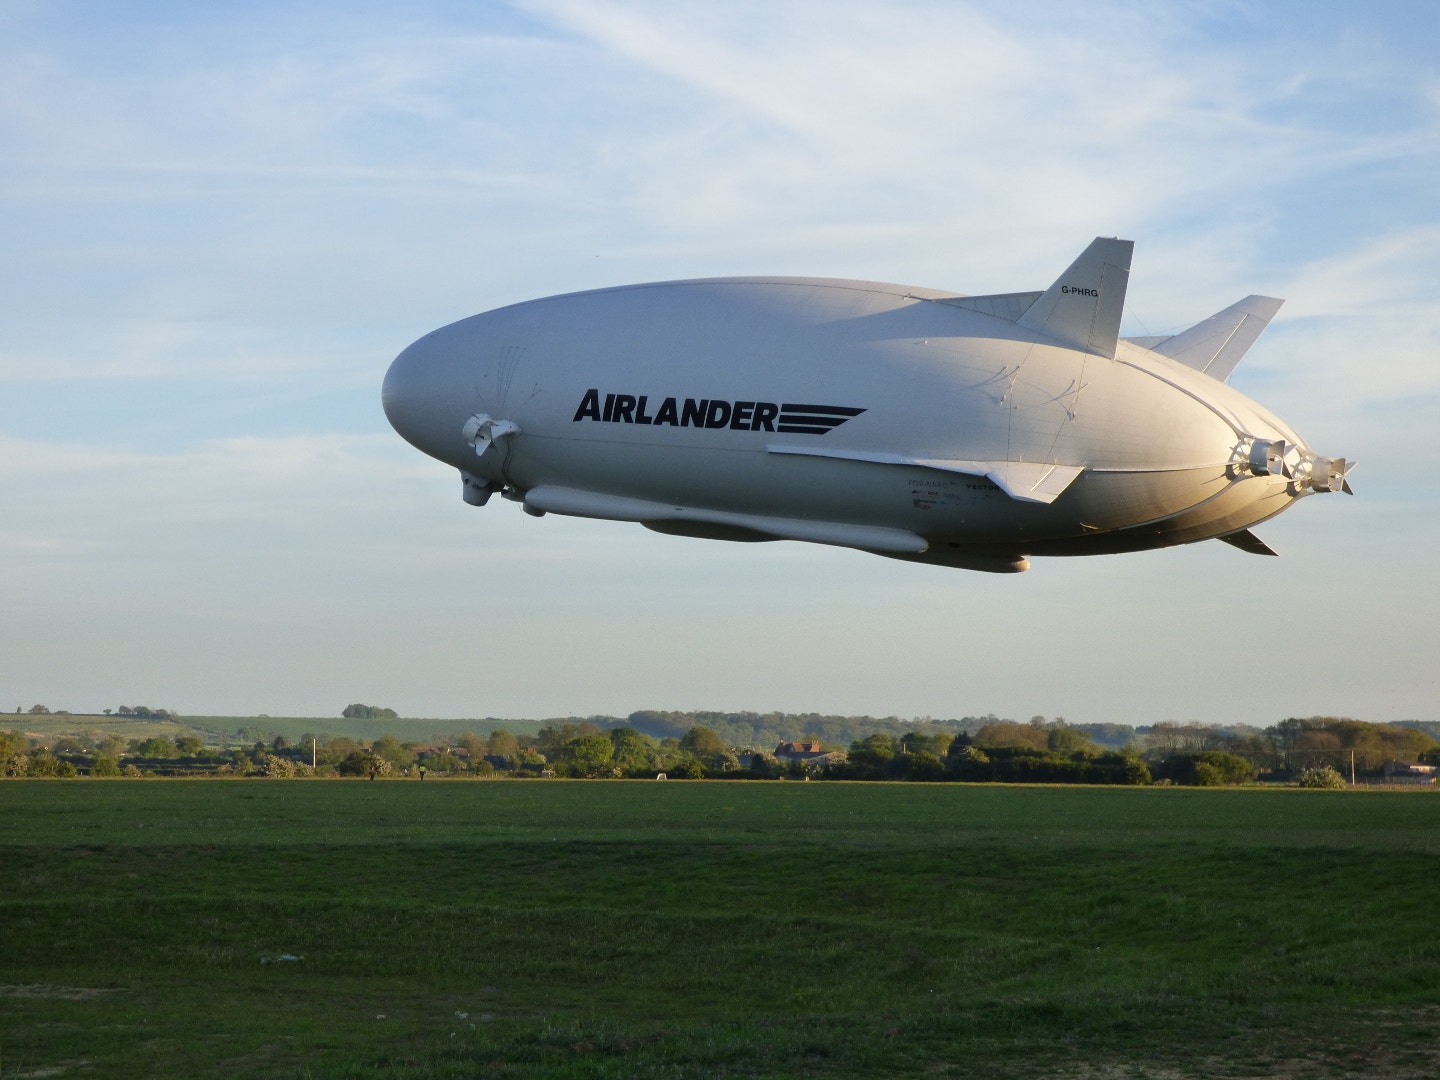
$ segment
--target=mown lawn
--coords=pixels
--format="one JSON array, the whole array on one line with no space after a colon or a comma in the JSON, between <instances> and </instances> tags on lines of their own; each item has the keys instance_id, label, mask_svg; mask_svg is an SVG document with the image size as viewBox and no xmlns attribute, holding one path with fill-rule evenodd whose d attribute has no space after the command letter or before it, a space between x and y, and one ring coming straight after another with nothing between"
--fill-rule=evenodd
<instances>
[{"instance_id":1,"label":"mown lawn","mask_svg":"<svg viewBox=\"0 0 1440 1080\"><path fill-rule=\"evenodd\" d=\"M1440 940L1433 929L1440 868L1440 799L1432 792L1328 792L746 782L13 781L0 784L0 1076L550 1077L853 1076L1432 1076L1440 1074Z\"/></svg>"}]
</instances>

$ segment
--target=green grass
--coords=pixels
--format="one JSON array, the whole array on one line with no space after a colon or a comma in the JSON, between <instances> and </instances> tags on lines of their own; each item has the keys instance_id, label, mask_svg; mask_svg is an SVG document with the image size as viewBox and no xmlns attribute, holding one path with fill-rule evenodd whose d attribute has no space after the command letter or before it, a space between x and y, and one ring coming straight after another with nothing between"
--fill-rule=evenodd
<instances>
[{"instance_id":1,"label":"green grass","mask_svg":"<svg viewBox=\"0 0 1440 1080\"><path fill-rule=\"evenodd\" d=\"M856 784L452 781L430 782L180 781L25 781L0 785L0 1075L381 1077L962 1076L1431 1076L1440 1070L1440 949L1432 926L1440 855L1440 801L1430 792L1331 792Z\"/></svg>"}]
</instances>

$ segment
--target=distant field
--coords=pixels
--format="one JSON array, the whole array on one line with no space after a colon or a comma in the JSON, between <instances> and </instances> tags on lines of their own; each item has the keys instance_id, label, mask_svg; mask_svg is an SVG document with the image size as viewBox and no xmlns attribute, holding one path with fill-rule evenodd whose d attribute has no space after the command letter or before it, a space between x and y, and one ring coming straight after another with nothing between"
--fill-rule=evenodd
<instances>
[{"instance_id":1,"label":"distant field","mask_svg":"<svg viewBox=\"0 0 1440 1080\"><path fill-rule=\"evenodd\" d=\"M546 721L481 719L399 719L379 720L339 718L178 716L172 720L157 721L102 714L0 714L0 730L18 730L47 737L93 733L114 734L126 739L196 734L213 745L219 736L231 736L240 729L282 735L293 744L306 734L324 737L348 737L368 742L390 733L404 741L425 742L437 736L452 737L470 731L487 736L494 728L503 728L519 735L534 735Z\"/></svg>"},{"instance_id":2,"label":"distant field","mask_svg":"<svg viewBox=\"0 0 1440 1080\"><path fill-rule=\"evenodd\" d=\"M184 717L187 722L223 732L233 732L241 728L252 730L260 729L283 735L293 742L308 734L372 741L386 734L393 734L403 741L425 742L436 736L451 737L470 732L487 735L495 728L502 728L518 735L534 735L545 722L538 720L400 718L396 719L353 719L333 717Z\"/></svg>"},{"instance_id":3,"label":"distant field","mask_svg":"<svg viewBox=\"0 0 1440 1080\"><path fill-rule=\"evenodd\" d=\"M47 738L63 735L79 735L97 733L108 736L117 735L128 740L134 738L146 739L158 736L167 738L198 733L202 738L207 733L202 725L199 729L189 720L147 720L115 716L80 714L0 714L0 730L16 730L36 736Z\"/></svg>"},{"instance_id":4,"label":"distant field","mask_svg":"<svg viewBox=\"0 0 1440 1080\"><path fill-rule=\"evenodd\" d=\"M233 781L0 782L0 1076L573 1077L993 1075L1022 1077L1349 1076L1431 1077L1440 1072L1440 940L1433 930L1440 855L1440 799L1435 793L751 782Z\"/></svg>"}]
</instances>

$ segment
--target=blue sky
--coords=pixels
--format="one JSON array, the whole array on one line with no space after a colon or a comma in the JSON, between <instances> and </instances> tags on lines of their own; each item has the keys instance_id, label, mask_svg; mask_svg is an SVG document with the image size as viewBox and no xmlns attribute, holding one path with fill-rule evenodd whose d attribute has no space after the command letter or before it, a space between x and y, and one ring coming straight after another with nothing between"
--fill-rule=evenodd
<instances>
[{"instance_id":1,"label":"blue sky","mask_svg":"<svg viewBox=\"0 0 1440 1080\"><path fill-rule=\"evenodd\" d=\"M6 2L0 14L0 710L41 702L78 711L140 703L192 713L333 715L352 700L388 705L409 716L545 716L655 708L773 709L912 716L1060 714L1073 721L1272 723L1292 714L1439 720L1435 652L1440 639L1437 498L1429 474L1440 452L1440 16L1426 3L811 3L420 3L86 4ZM1231 381L1293 424L1319 452L1357 458L1356 498L1310 498L1258 531L1282 558L1257 559L1215 542L1125 557L1037 560L1028 575L992 578L800 544L728 545L659 536L637 527L464 507L455 475L391 433L378 404L385 366L407 343L440 324L523 298L633 281L753 273L860 277L978 293L1044 288L1096 234L1136 240L1125 333L1180 329L1253 291L1289 301Z\"/></svg>"}]
</instances>

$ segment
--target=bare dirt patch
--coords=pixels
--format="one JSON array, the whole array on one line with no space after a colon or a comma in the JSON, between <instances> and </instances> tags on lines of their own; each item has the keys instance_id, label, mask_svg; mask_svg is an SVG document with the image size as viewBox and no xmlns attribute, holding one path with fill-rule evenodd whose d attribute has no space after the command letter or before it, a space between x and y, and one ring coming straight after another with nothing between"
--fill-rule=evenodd
<instances>
[{"instance_id":1,"label":"bare dirt patch","mask_svg":"<svg viewBox=\"0 0 1440 1080\"><path fill-rule=\"evenodd\" d=\"M107 995L122 992L116 988L71 987L41 984L27 984L23 985L0 985L0 998L16 998L62 1000L78 1001L91 1000Z\"/></svg>"}]
</instances>

